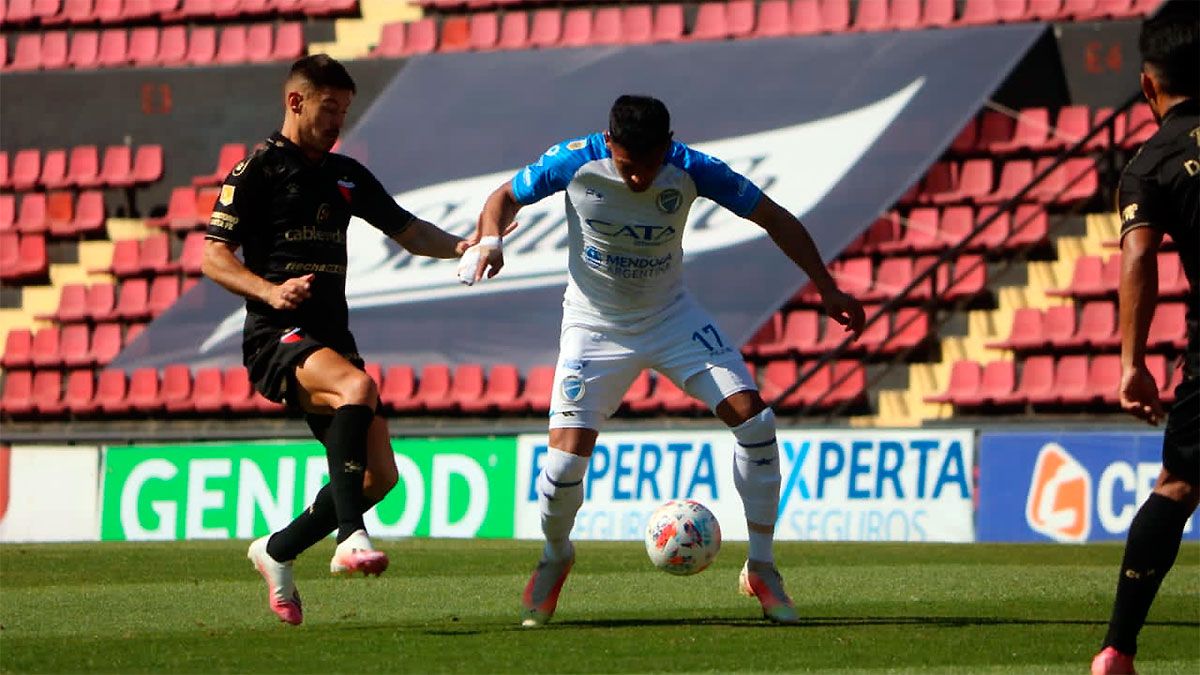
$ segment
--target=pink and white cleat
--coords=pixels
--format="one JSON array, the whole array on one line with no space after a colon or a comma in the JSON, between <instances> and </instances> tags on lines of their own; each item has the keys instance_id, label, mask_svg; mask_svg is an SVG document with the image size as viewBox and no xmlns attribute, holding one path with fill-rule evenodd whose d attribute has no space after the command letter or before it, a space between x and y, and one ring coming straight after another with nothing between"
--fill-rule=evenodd
<instances>
[{"instance_id":1,"label":"pink and white cleat","mask_svg":"<svg viewBox=\"0 0 1200 675\"><path fill-rule=\"evenodd\" d=\"M1114 647L1110 646L1105 648L1095 656L1091 664L1091 675L1137 675L1133 663L1133 657L1119 651Z\"/></svg>"},{"instance_id":2,"label":"pink and white cleat","mask_svg":"<svg viewBox=\"0 0 1200 675\"><path fill-rule=\"evenodd\" d=\"M337 545L330 564L331 573L337 575L350 575L360 572L365 576L370 575L378 576L388 568L389 562L387 555L374 549L365 530L356 531L345 540Z\"/></svg>"},{"instance_id":3,"label":"pink and white cleat","mask_svg":"<svg viewBox=\"0 0 1200 675\"><path fill-rule=\"evenodd\" d=\"M756 562L746 561L739 576L739 591L744 595L755 598L760 602L764 618L776 623L789 624L799 623L798 614L792 601L784 589L781 576L774 565Z\"/></svg>"},{"instance_id":4,"label":"pink and white cleat","mask_svg":"<svg viewBox=\"0 0 1200 675\"><path fill-rule=\"evenodd\" d=\"M302 604L298 591L294 585L292 561L280 563L271 557L266 548L270 535L252 541L247 553L247 557L259 572L268 585L268 598L270 608L281 621L293 625L300 625L303 619Z\"/></svg>"},{"instance_id":5,"label":"pink and white cleat","mask_svg":"<svg viewBox=\"0 0 1200 675\"><path fill-rule=\"evenodd\" d=\"M522 597L522 627L540 627L549 622L555 612L560 592L573 566L575 558L573 544L570 556L562 560L549 560L544 557L540 560L527 584Z\"/></svg>"}]
</instances>

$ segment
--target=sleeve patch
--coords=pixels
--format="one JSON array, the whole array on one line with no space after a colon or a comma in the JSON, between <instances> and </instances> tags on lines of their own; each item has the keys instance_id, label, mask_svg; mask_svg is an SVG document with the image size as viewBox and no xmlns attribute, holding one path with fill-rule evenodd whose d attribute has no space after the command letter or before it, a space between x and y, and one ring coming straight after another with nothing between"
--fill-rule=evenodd
<instances>
[{"instance_id":1,"label":"sleeve patch","mask_svg":"<svg viewBox=\"0 0 1200 675\"><path fill-rule=\"evenodd\" d=\"M566 145L567 150L576 151L587 147L588 143L587 139L580 139L571 142Z\"/></svg>"},{"instance_id":2,"label":"sleeve patch","mask_svg":"<svg viewBox=\"0 0 1200 675\"><path fill-rule=\"evenodd\" d=\"M1138 203L1134 202L1126 206L1122 211L1122 221L1126 223L1131 223L1136 219L1138 212Z\"/></svg>"},{"instance_id":3,"label":"sleeve patch","mask_svg":"<svg viewBox=\"0 0 1200 675\"><path fill-rule=\"evenodd\" d=\"M235 187L232 185L226 184L222 186L218 200L221 205L229 206L233 204L235 191Z\"/></svg>"}]
</instances>

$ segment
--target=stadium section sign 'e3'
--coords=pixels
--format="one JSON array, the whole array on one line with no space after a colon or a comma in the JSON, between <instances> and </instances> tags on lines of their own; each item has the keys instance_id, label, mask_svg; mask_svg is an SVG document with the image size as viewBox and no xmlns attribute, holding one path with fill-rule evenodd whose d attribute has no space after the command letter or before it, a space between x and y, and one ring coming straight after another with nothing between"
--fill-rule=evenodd
<instances>
[{"instance_id":1,"label":"stadium section sign 'e3'","mask_svg":"<svg viewBox=\"0 0 1200 675\"><path fill-rule=\"evenodd\" d=\"M1050 541L1073 543L1106 540L1124 540L1136 511L1149 495L1161 469L1162 432L1062 433L984 433L981 438L978 531L980 541ZM1184 539L1200 539L1193 517L1185 530Z\"/></svg>"},{"instance_id":2,"label":"stadium section sign 'e3'","mask_svg":"<svg viewBox=\"0 0 1200 675\"><path fill-rule=\"evenodd\" d=\"M102 540L160 540L252 538L283 527L308 504L327 479L327 461L322 447L314 442L295 443L257 443L108 448L104 453L100 535ZM492 439L392 439L400 481L387 498L368 513L366 522L371 535L384 538L407 536L508 538L513 535L514 438Z\"/></svg>"},{"instance_id":3,"label":"stadium section sign 'e3'","mask_svg":"<svg viewBox=\"0 0 1200 675\"><path fill-rule=\"evenodd\" d=\"M778 434L782 481L776 536L782 540L907 541L973 542L974 438L973 431L814 431L780 430ZM666 499L683 498L701 501L717 515L724 539L745 540L747 535L741 501L733 482L734 439L727 431L603 433L593 453L585 483L585 499L571 537L579 539L640 540L648 517ZM518 436L516 537L541 538L540 520L534 483L547 451L544 436Z\"/></svg>"},{"instance_id":4,"label":"stadium section sign 'e3'","mask_svg":"<svg viewBox=\"0 0 1200 675\"><path fill-rule=\"evenodd\" d=\"M472 231L487 194L553 145L604 128L611 103L622 92L654 94L669 106L676 138L727 162L804 221L823 254L831 259L920 178L1046 28L1032 23L937 31L896 31L783 39L435 55L408 62L343 139L344 152L364 162L408 210L459 235ZM467 289L457 283L454 263L413 257L363 223L350 225L347 292L360 353L371 362L416 364L506 361L522 368L554 361L568 255L563 197L556 195L520 212L518 229L505 240L506 265L499 277ZM741 345L806 279L757 226L701 199L693 205L683 239L686 283L734 342ZM122 352L113 367L129 369L184 361L193 367L233 365L240 362L241 299L205 281L187 293ZM495 88L496 73L504 73L504 90ZM478 339L480 327L487 326L488 340Z\"/></svg>"}]
</instances>

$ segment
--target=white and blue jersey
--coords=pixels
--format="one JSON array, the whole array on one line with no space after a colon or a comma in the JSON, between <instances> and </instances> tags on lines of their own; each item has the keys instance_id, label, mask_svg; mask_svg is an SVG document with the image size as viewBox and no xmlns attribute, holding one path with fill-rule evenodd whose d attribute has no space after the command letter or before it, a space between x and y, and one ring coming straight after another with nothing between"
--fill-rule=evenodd
<instances>
[{"instance_id":1,"label":"white and blue jersey","mask_svg":"<svg viewBox=\"0 0 1200 675\"><path fill-rule=\"evenodd\" d=\"M512 180L513 193L520 204L527 205L564 190L569 236L568 286L564 298L568 320L602 328L637 330L653 325L671 305L683 295L682 238L690 207L697 197L706 197L745 218L759 202L761 190L721 161L674 141L666 156L665 163L648 190L638 193L629 189L615 169L602 132L551 146L537 162L521 170Z\"/></svg>"}]
</instances>

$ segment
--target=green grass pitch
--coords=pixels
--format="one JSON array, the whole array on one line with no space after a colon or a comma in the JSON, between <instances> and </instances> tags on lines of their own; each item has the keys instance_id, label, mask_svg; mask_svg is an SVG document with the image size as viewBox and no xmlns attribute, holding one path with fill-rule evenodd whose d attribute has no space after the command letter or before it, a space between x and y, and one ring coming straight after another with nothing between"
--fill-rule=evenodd
<instances>
[{"instance_id":1,"label":"green grass pitch","mask_svg":"<svg viewBox=\"0 0 1200 675\"><path fill-rule=\"evenodd\" d=\"M329 578L326 567L333 548L328 541L299 559L296 573L306 609L305 624L294 628L278 622L265 606L265 587L244 556L245 542L140 544L11 545L0 546L0 670L7 672L196 672L349 673L372 672L757 672L1084 673L1105 631L1121 545L928 545L789 543L778 546L782 570L804 620L798 627L765 625L754 601L734 593L745 544L728 543L712 568L695 577L675 578L651 568L639 543L579 543L576 568L565 587L554 623L544 629L522 629L517 622L519 595L540 549L534 542L411 540L384 543L393 567L382 578ZM1160 594L1141 637L1140 672L1200 674L1200 546L1187 544Z\"/></svg>"}]
</instances>

